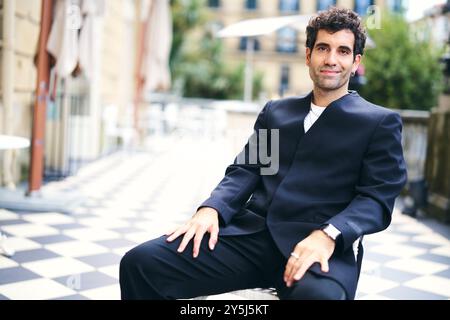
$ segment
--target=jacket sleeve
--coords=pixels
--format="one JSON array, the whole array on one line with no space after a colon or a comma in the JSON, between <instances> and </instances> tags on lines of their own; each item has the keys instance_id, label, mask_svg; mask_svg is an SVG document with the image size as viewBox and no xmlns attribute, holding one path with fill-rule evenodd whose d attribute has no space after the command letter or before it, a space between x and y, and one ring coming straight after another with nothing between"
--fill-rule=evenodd
<instances>
[{"instance_id":1,"label":"jacket sleeve","mask_svg":"<svg viewBox=\"0 0 450 320\"><path fill-rule=\"evenodd\" d=\"M259 160L254 164L246 160L249 154L250 146L255 147L257 132L261 129L267 129L268 110L271 102L269 101L260 112L254 125L254 132L252 136L244 147L240 154L235 158L233 163L227 167L224 177L212 192L209 198L202 203L197 210L203 207L210 207L216 209L219 213L221 220L225 225L229 223L232 218L243 206L252 194L261 178L260 169L263 165L260 164Z\"/></svg>"},{"instance_id":2,"label":"jacket sleeve","mask_svg":"<svg viewBox=\"0 0 450 320\"><path fill-rule=\"evenodd\" d=\"M338 214L330 219L325 223L334 225L341 233L336 244L337 251L344 251L351 247L354 241L362 235L378 232L387 228L390 223L395 200L406 183L406 166L404 161L401 140L402 122L398 113L390 112L381 119L373 134L362 163L359 182L355 189L356 196L346 208Z\"/></svg>"}]
</instances>

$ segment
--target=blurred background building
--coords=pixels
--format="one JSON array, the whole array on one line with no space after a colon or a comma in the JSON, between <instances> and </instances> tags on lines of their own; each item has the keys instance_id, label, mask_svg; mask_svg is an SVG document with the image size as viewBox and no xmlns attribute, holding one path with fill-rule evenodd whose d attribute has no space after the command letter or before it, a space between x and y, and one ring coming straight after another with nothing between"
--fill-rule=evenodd
<instances>
[{"instance_id":1,"label":"blurred background building","mask_svg":"<svg viewBox=\"0 0 450 320\"><path fill-rule=\"evenodd\" d=\"M439 5L434 6L425 11L423 17L420 18L412 22L412 24L419 34L424 40L427 40L444 45L448 42L449 38L450 30L450 25L448 8L448 4L443 3Z\"/></svg>"},{"instance_id":2,"label":"blurred background building","mask_svg":"<svg viewBox=\"0 0 450 320\"><path fill-rule=\"evenodd\" d=\"M270 76L264 76L263 87L268 97L285 96L307 92L312 89L312 85L305 62L305 47L306 35L295 28L287 26L270 35L257 38L254 44L254 65L255 71L261 71ZM236 22L247 19L279 16L311 14L335 5L352 9L364 17L369 13L368 8L374 4L381 10L385 9L396 12L401 12L404 8L403 0L267 0L263 1L253 0L208 0L209 16L212 24L216 30ZM225 39L225 55L228 61L236 63L244 62L247 38L239 38Z\"/></svg>"}]
</instances>

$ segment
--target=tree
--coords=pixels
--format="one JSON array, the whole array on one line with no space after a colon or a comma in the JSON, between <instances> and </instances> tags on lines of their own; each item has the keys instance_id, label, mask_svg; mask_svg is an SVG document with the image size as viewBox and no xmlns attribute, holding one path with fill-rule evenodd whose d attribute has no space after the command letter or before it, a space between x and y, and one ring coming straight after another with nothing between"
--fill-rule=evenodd
<instances>
[{"instance_id":1,"label":"tree","mask_svg":"<svg viewBox=\"0 0 450 320\"><path fill-rule=\"evenodd\" d=\"M362 90L362 95L372 102L391 108L402 109L416 109L428 110L437 105L437 100L442 88L442 72L439 60L442 52L428 41L419 40L403 17L384 12L380 29L370 29L369 34L376 44L375 48L367 50L363 61L366 71L367 83Z\"/></svg>"},{"instance_id":2,"label":"tree","mask_svg":"<svg viewBox=\"0 0 450 320\"><path fill-rule=\"evenodd\" d=\"M170 64L175 86L187 97L197 97L215 99L242 99L244 84L244 68L243 64L233 67L227 64L223 56L223 45L221 40L214 37L212 28L208 26L208 22L203 7L203 0L197 0L185 1L181 0L171 0L173 19L173 43L171 53ZM254 96L256 97L262 87L262 74L256 73L254 77ZM190 34L193 30L197 31L197 36Z\"/></svg>"},{"instance_id":3,"label":"tree","mask_svg":"<svg viewBox=\"0 0 450 320\"><path fill-rule=\"evenodd\" d=\"M234 68L226 64L223 57L223 45L222 41L214 37L211 32L205 32L197 46L192 46L184 51L179 63L174 68L174 76L181 84L184 96L189 97L199 97L213 99L242 99L244 84L244 63ZM262 84L262 75L258 72L254 78L254 97L261 90Z\"/></svg>"},{"instance_id":4,"label":"tree","mask_svg":"<svg viewBox=\"0 0 450 320\"><path fill-rule=\"evenodd\" d=\"M204 5L204 0L191 0L187 1L181 0L170 0L173 25L173 38L170 56L170 65L171 67L179 62L181 53L181 50L186 39L186 35L192 30L199 26L203 25L205 23L206 19L205 13L203 9Z\"/></svg>"}]
</instances>

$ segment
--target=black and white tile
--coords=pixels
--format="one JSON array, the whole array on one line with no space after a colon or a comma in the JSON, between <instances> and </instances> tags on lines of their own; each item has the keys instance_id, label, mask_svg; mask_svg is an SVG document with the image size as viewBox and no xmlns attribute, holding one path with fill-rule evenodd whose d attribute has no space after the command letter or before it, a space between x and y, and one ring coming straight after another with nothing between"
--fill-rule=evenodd
<instances>
[{"instance_id":1,"label":"black and white tile","mask_svg":"<svg viewBox=\"0 0 450 320\"><path fill-rule=\"evenodd\" d=\"M223 174L226 164L232 160L227 143L223 142L169 136L165 141L158 141L158 148L154 148L153 152L117 153L97 161L82 169L77 175L65 180L46 185L45 189L72 192L78 192L86 197L87 201L70 215L54 212L39 213L0 211L0 230L8 236L8 245L17 252L11 258L0 255L0 299L120 299L119 279L119 261L125 252L140 243L161 235L170 227L187 220L202 200L206 198ZM396 211L391 225L387 230L377 234L366 236L364 240L366 252L356 299L450 299L450 233L446 227L437 232L425 221L411 218ZM246 290L201 298L206 299L277 299L270 289Z\"/></svg>"}]
</instances>

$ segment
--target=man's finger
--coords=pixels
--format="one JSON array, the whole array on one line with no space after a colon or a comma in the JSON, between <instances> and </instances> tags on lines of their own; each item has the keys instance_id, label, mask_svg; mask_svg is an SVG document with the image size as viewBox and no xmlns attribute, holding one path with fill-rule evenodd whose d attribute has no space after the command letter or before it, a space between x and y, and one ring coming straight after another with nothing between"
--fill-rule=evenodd
<instances>
[{"instance_id":1,"label":"man's finger","mask_svg":"<svg viewBox=\"0 0 450 320\"><path fill-rule=\"evenodd\" d=\"M169 228L168 228L166 232L165 233L166 236L169 236L175 232L179 227L180 226L173 226Z\"/></svg>"},{"instance_id":2,"label":"man's finger","mask_svg":"<svg viewBox=\"0 0 450 320\"><path fill-rule=\"evenodd\" d=\"M195 229L191 228L185 233L185 234L181 243L177 250L179 253L183 252L187 245L194 235L195 233Z\"/></svg>"},{"instance_id":3,"label":"man's finger","mask_svg":"<svg viewBox=\"0 0 450 320\"><path fill-rule=\"evenodd\" d=\"M293 282L293 278L295 274L301 265L304 257L301 255L299 255L299 258L292 257L290 258L291 262L290 264L288 261L289 268L290 266L289 270L286 270L286 279L285 281L288 287L291 286L292 282Z\"/></svg>"},{"instance_id":4,"label":"man's finger","mask_svg":"<svg viewBox=\"0 0 450 320\"><path fill-rule=\"evenodd\" d=\"M214 224L210 233L209 246L210 249L213 250L218 240L218 235L219 229L218 225Z\"/></svg>"},{"instance_id":5,"label":"man's finger","mask_svg":"<svg viewBox=\"0 0 450 320\"><path fill-rule=\"evenodd\" d=\"M326 273L327 272L329 271L329 266L328 261L327 259L323 257L321 260L321 271Z\"/></svg>"},{"instance_id":6,"label":"man's finger","mask_svg":"<svg viewBox=\"0 0 450 320\"><path fill-rule=\"evenodd\" d=\"M166 240L169 242L170 242L176 239L182 234L184 234L188 229L188 228L187 224L176 229Z\"/></svg>"},{"instance_id":7,"label":"man's finger","mask_svg":"<svg viewBox=\"0 0 450 320\"><path fill-rule=\"evenodd\" d=\"M289 278L289 274L290 275L295 263L295 262L297 259L293 257L289 258L287 263L286 266L284 274L284 281L287 282Z\"/></svg>"},{"instance_id":8,"label":"man's finger","mask_svg":"<svg viewBox=\"0 0 450 320\"><path fill-rule=\"evenodd\" d=\"M315 261L313 259L309 258L304 261L303 262L296 273L293 278L297 281L300 280Z\"/></svg>"},{"instance_id":9,"label":"man's finger","mask_svg":"<svg viewBox=\"0 0 450 320\"><path fill-rule=\"evenodd\" d=\"M200 227L201 228L198 228L196 233L195 233L193 249L193 257L195 258L198 256L200 248L201 242L206 231L205 229Z\"/></svg>"},{"instance_id":10,"label":"man's finger","mask_svg":"<svg viewBox=\"0 0 450 320\"><path fill-rule=\"evenodd\" d=\"M291 277L292 278L295 272L299 265L301 257L302 254L294 251L291 255L286 266L285 275L284 277L286 282L292 281Z\"/></svg>"},{"instance_id":11,"label":"man's finger","mask_svg":"<svg viewBox=\"0 0 450 320\"><path fill-rule=\"evenodd\" d=\"M287 283L289 287L291 285L293 281L293 277L297 271L300 266L301 262L300 264L299 259L294 259L294 262L287 276Z\"/></svg>"}]
</instances>

